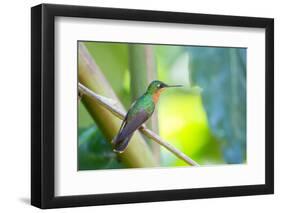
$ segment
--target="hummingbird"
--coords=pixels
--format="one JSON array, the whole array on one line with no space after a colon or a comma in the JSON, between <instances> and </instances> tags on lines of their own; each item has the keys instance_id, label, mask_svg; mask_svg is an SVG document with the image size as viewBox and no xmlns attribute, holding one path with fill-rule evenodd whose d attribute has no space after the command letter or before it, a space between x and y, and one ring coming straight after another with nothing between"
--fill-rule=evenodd
<instances>
[{"instance_id":1,"label":"hummingbird","mask_svg":"<svg viewBox=\"0 0 281 213\"><path fill-rule=\"evenodd\" d=\"M144 123L150 118L154 111L156 105L159 99L161 93L165 88L176 87L180 87L183 85L168 85L158 80L153 80L149 85L145 93L134 102L129 109L122 123L119 131L116 137L112 140L113 147L113 151L119 153L124 152L128 145L131 138L136 130Z\"/></svg>"}]
</instances>

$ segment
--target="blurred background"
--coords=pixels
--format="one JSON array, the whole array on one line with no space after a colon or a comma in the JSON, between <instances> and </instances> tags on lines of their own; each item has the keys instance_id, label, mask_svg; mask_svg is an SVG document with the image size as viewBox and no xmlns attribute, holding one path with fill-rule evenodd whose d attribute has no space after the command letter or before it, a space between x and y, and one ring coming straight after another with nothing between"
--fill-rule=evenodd
<instances>
[{"instance_id":1,"label":"blurred background","mask_svg":"<svg viewBox=\"0 0 281 213\"><path fill-rule=\"evenodd\" d=\"M231 48L192 46L158 45L154 45L100 42L83 42L89 52L112 87L114 91L127 110L131 103L144 92L151 79L157 79L169 84L183 84L184 88L171 89L167 90L162 94L153 118L148 122L148 126L156 132L165 140L172 144L201 165L234 164L246 163L246 48ZM112 150L111 146L92 116L88 113L81 100L79 104L78 119L79 119L78 142L78 170L126 168L127 167ZM146 139L160 165L164 167L186 166L186 163L177 158L172 154L161 147L152 145L155 143Z\"/></svg>"}]
</instances>

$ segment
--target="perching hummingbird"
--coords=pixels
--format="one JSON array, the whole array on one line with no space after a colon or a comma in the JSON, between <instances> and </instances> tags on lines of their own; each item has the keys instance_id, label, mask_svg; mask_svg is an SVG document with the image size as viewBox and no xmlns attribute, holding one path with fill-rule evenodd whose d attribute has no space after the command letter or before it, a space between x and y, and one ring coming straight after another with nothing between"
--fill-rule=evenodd
<instances>
[{"instance_id":1,"label":"perching hummingbird","mask_svg":"<svg viewBox=\"0 0 281 213\"><path fill-rule=\"evenodd\" d=\"M112 140L113 146L113 151L118 153L122 153L126 148L131 138L136 130L146 121L150 118L153 113L161 92L166 88L171 87L181 87L181 85L168 85L158 80L155 80L150 83L145 93L134 102L128 111L122 123L119 131L116 137Z\"/></svg>"}]
</instances>

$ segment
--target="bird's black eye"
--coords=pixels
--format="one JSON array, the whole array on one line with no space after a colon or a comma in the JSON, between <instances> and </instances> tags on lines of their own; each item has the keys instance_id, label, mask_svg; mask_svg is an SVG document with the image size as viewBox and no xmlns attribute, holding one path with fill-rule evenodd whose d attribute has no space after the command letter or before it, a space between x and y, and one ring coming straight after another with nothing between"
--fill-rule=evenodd
<instances>
[{"instance_id":1,"label":"bird's black eye","mask_svg":"<svg viewBox=\"0 0 281 213\"><path fill-rule=\"evenodd\" d=\"M157 88L161 88L161 84L159 84L158 83Z\"/></svg>"}]
</instances>

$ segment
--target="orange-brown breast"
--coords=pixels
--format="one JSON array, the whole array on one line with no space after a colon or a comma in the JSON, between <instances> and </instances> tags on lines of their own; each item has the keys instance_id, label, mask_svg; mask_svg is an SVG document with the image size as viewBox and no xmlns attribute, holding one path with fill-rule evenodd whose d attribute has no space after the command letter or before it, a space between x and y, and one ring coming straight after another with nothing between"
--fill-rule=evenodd
<instances>
[{"instance_id":1,"label":"orange-brown breast","mask_svg":"<svg viewBox=\"0 0 281 213\"><path fill-rule=\"evenodd\" d=\"M160 96L161 92L163 92L164 88L160 89L156 92L153 94L153 101L155 105L157 103Z\"/></svg>"}]
</instances>

